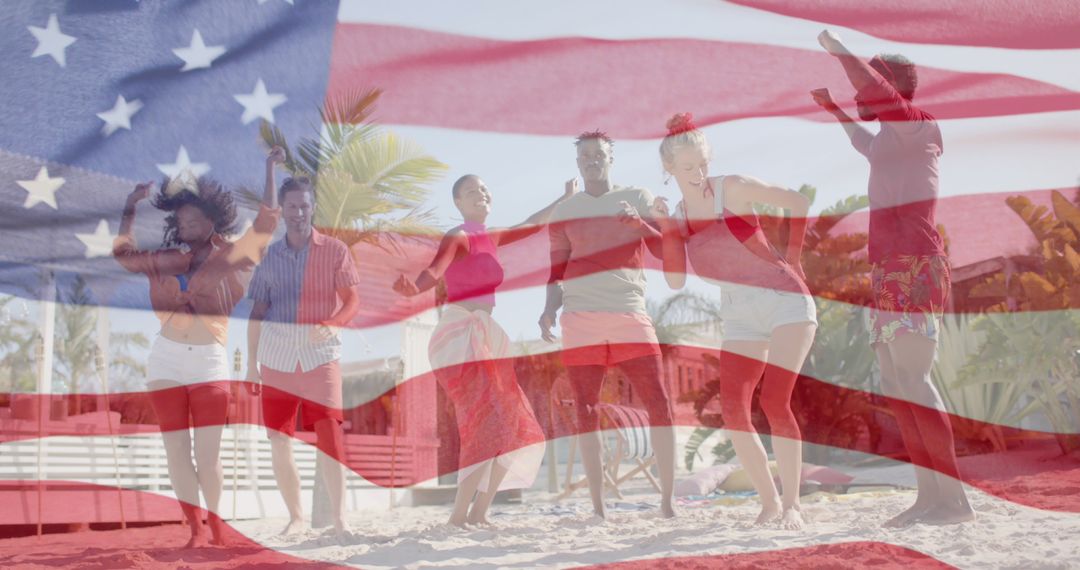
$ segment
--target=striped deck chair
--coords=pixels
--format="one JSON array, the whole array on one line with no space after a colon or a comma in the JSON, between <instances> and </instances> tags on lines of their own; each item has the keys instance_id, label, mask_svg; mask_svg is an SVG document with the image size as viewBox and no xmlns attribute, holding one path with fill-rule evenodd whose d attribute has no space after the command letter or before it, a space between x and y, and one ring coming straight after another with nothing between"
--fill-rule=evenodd
<instances>
[{"instance_id":1,"label":"striped deck chair","mask_svg":"<svg viewBox=\"0 0 1080 570\"><path fill-rule=\"evenodd\" d=\"M599 404L597 408L603 429L614 430L614 436L602 437L604 467L603 472L606 490L610 491L619 499L623 498L619 486L641 472L659 493L660 485L649 470L656 461L652 450L648 415L645 410L613 404ZM587 479L572 480L577 446L577 438L571 438L564 488L558 499L567 498L577 490L587 486ZM622 463L627 460L632 460L637 464L624 474L619 473ZM572 401L562 400L557 403L560 408L571 408L576 404Z\"/></svg>"}]
</instances>

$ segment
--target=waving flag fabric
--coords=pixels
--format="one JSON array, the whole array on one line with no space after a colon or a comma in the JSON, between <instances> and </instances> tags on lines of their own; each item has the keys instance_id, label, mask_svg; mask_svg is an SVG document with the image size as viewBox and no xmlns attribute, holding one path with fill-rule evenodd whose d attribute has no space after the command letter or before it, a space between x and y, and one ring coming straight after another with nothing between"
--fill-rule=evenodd
<instances>
[{"instance_id":1,"label":"waving flag fabric","mask_svg":"<svg viewBox=\"0 0 1080 570\"><path fill-rule=\"evenodd\" d=\"M131 461L107 484L74 468L53 475L32 465L51 449L70 449L74 440L112 445L162 437L156 423L127 420L150 390L141 382L110 390L96 379L93 350L66 326L42 342L44 307L107 307L149 317L152 309L145 277L126 273L111 256L125 200L136 184L189 173L216 179L233 189L261 189L265 152L258 129L265 123L295 140L324 128L319 108L366 89L382 90L374 116L382 128L400 135L450 167L446 180L432 188L430 202L440 220L456 220L448 186L460 175L476 172L492 186L499 225L512 225L557 197L565 181L577 175L571 143L580 132L601 128L615 139L614 182L642 186L677 203L679 190L665 187L657 149L671 114L690 110L712 144L714 173L746 173L785 187L816 186L817 194L808 225L817 248L804 262L818 307L859 320L866 305L865 211L825 211L827 206L866 192L868 166L808 91L828 86L842 107L854 113L853 93L839 64L816 44L822 27L838 29L857 56L899 51L919 64L918 104L938 119L944 140L937 218L957 280L946 316L959 324L951 339L1006 337L1016 346L1050 344L1075 358L1080 286L1080 193L1077 189L1080 116L1080 9L1068 2L912 2L697 0L515 3L499 1L392 3L311 0L202 2L115 0L79 2L13 0L5 3L0 18L0 289L5 299L0 341L12 388L1 388L0 449L0 526L65 521L72 510L113 522L136 513L144 520L176 520L180 515L167 481L149 484ZM1007 508L1034 508L1080 524L1080 470L1045 462L1045 452L1080 448L1080 394L1076 364L1048 349L1037 380L1017 379L1006 411L947 401L958 447L978 450L992 441L996 455L950 474ZM806 443L912 461L880 441L893 425L881 418L889 400L871 379L854 386L841 370L804 370L794 405ZM362 333L396 332L437 310L434 295L403 299L391 290L400 273L415 276L435 255L437 239L407 234L392 253L364 242L352 248L361 276L361 314L351 325ZM775 564L794 559L828 566L858 550L889 565L949 566L950 552L920 552L897 540L829 544L828 540L767 546L740 553L686 552L663 562L678 565ZM545 228L502 252L505 273L496 318L517 338L534 337L550 269L548 232ZM396 408L404 443L423 448L408 422L430 424L438 413L436 375L421 366L389 386L344 401L344 417L383 417ZM341 449L320 449L374 487L413 490L465 466L435 460L435 451L391 464L379 438ZM76 354L86 378L75 395L68 386L15 385L52 357L32 353L41 346ZM511 360L532 403L550 401L551 385L528 375L559 366L559 344ZM245 539L241 548L254 562L331 567L289 549ZM134 232L141 247L160 244L163 215L145 207ZM579 561L632 567L661 562L647 551L626 550L625 556ZM664 354L688 351L716 361L721 349L662 339ZM98 411L80 422L25 416L25 410ZM651 300L664 298L661 261L647 254ZM540 420L548 442L578 434L574 423ZM261 426L262 418L233 405L230 426ZM398 360L427 359L427 348L404 340ZM713 426L707 417L676 413L677 427ZM243 335L248 302L234 310L231 335ZM364 359L360 346L344 346L342 363ZM233 395L246 394L247 382L238 376L229 383ZM837 264L857 268L842 278L831 277ZM763 215L782 239L785 222ZM698 279L694 286L707 297L719 295ZM992 311L994 328L973 319ZM103 450L104 468L112 474L114 459ZM310 450L314 438L301 435L297 443ZM324 228L344 236L359 228Z\"/></svg>"}]
</instances>

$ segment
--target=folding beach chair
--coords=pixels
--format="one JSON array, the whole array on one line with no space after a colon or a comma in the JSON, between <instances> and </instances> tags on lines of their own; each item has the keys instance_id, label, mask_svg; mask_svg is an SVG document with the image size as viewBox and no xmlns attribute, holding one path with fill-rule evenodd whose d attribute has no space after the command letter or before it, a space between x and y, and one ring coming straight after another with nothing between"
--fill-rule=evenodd
<instances>
[{"instance_id":1,"label":"folding beach chair","mask_svg":"<svg viewBox=\"0 0 1080 570\"><path fill-rule=\"evenodd\" d=\"M623 498L619 486L641 472L659 493L659 484L649 470L656 461L652 450L648 415L645 410L613 404L598 404L597 409L602 430L614 430L614 434L602 437L604 466L603 471L605 489L614 493L619 499ZM567 468L563 491L558 499L567 498L580 488L586 487L588 483L585 477L574 482L573 472L577 448L577 437L571 439ZM632 460L637 464L625 473L620 474L621 464L627 460ZM556 404L562 409L571 408L576 404L572 401L562 400Z\"/></svg>"}]
</instances>

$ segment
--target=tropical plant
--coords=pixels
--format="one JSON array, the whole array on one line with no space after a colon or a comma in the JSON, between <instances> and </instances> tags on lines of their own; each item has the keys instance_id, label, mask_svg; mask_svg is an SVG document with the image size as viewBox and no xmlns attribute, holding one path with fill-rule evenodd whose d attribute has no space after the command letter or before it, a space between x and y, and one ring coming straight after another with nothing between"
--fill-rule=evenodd
<instances>
[{"instance_id":1,"label":"tropical plant","mask_svg":"<svg viewBox=\"0 0 1080 570\"><path fill-rule=\"evenodd\" d=\"M435 231L433 213L421 207L428 193L428 186L442 176L447 167L410 142L377 127L370 119L382 91L376 89L350 93L328 103L321 111L322 126L317 136L301 138L295 146L291 146L284 133L277 127L264 122L260 130L261 137L267 146L279 146L286 150L284 168L294 176L305 176L315 180L317 196L313 222L320 230L352 246L361 241L383 247L396 245L398 236L432 235ZM251 190L241 189L238 193L241 202L254 208L262 198Z\"/></svg>"},{"instance_id":2,"label":"tropical plant","mask_svg":"<svg viewBox=\"0 0 1080 570\"><path fill-rule=\"evenodd\" d=\"M1051 208L1034 204L1025 195L1006 198L1007 205L1024 221L1038 242L1031 252L1041 258L1042 267L1007 276L1001 273L990 276L972 289L972 295L1014 298L1018 312L1010 312L1005 301L992 306L975 329L986 336L974 356L963 370L956 387L991 386L1006 381L1014 385L1026 404L1011 416L1016 422L1034 414L1043 415L1053 427L1061 450L1066 453L1080 448L1078 438L1065 436L1080 427L1080 338L1080 319L1073 311L1080 306L1080 209L1057 190L1051 193Z\"/></svg>"},{"instance_id":3,"label":"tropical plant","mask_svg":"<svg viewBox=\"0 0 1080 570\"><path fill-rule=\"evenodd\" d=\"M1000 425L1007 423L1021 401L1023 393L1018 385L1000 378L974 383L970 382L972 370L969 365L976 356L987 335L982 331L985 327L985 316L971 316L964 314L947 315L942 319L937 352L932 374L932 379L943 399L947 410L953 414L952 427L956 439L969 445L982 445L971 452L1004 451L1007 444Z\"/></svg>"},{"instance_id":4,"label":"tropical plant","mask_svg":"<svg viewBox=\"0 0 1080 570\"><path fill-rule=\"evenodd\" d=\"M678 353L681 345L698 339L715 342L719 340L719 330L721 321L719 304L702 294L691 291L681 291L658 303L652 300L646 300L646 309L655 329L662 356L666 365L670 358Z\"/></svg>"},{"instance_id":5,"label":"tropical plant","mask_svg":"<svg viewBox=\"0 0 1080 570\"><path fill-rule=\"evenodd\" d=\"M28 320L29 312L24 301L16 297L6 297L0 300L0 353L4 354L0 360L0 369L6 370L8 390L9 394L32 391L35 389L34 361L35 326Z\"/></svg>"},{"instance_id":6,"label":"tropical plant","mask_svg":"<svg viewBox=\"0 0 1080 570\"><path fill-rule=\"evenodd\" d=\"M97 388L102 379L98 377L96 356L100 346L97 337L99 308L96 304L86 281L81 275L76 275L67 289L58 284L56 323L54 342L53 380L59 393L65 393L71 396L70 413L84 412L81 394L84 388ZM108 362L110 376L110 392L122 391L133 386L136 381L145 377L146 368L142 359L132 354L132 348L145 349L149 347L149 339L141 333L110 332Z\"/></svg>"}]
</instances>

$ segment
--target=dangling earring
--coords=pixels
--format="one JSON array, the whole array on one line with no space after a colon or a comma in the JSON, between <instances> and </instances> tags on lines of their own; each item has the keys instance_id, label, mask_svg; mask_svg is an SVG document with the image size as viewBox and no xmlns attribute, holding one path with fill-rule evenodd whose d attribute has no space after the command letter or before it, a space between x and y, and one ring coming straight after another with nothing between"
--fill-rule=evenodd
<instances>
[{"instance_id":1,"label":"dangling earring","mask_svg":"<svg viewBox=\"0 0 1080 570\"><path fill-rule=\"evenodd\" d=\"M668 185L668 184L671 179L671 177L670 173L668 173L665 178L663 183L665 186Z\"/></svg>"}]
</instances>

